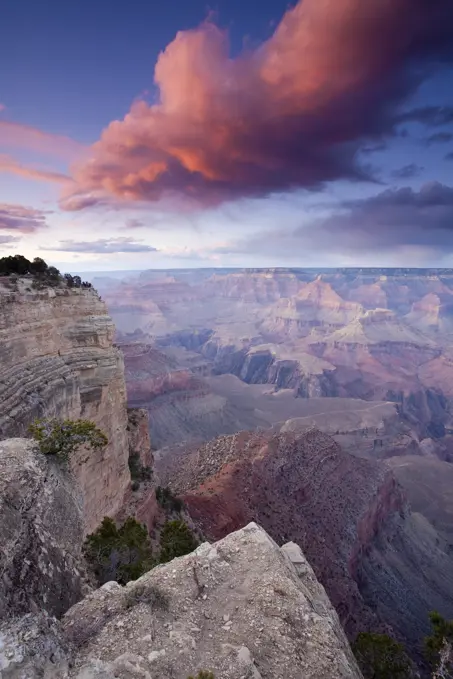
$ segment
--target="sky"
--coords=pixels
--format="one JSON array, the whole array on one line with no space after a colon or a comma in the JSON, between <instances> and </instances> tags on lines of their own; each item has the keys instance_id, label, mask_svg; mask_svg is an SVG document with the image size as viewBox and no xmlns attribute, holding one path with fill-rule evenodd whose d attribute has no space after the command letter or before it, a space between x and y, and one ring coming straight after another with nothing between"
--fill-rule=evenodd
<instances>
[{"instance_id":1,"label":"sky","mask_svg":"<svg viewBox=\"0 0 453 679\"><path fill-rule=\"evenodd\" d=\"M5 0L0 29L0 256L20 253L30 258L38 256L66 272L216 266L453 266L453 0L300 0L291 4L277 0L220 0L210 5L201 0L129 1L125 3L47 0L44 5L33 0Z\"/></svg>"}]
</instances>

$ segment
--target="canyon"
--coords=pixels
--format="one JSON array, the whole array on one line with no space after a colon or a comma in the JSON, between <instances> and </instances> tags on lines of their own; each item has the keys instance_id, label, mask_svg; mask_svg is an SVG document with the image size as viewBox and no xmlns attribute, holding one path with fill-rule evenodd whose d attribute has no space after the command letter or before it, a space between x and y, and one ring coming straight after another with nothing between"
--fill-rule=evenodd
<instances>
[{"instance_id":1,"label":"canyon","mask_svg":"<svg viewBox=\"0 0 453 679\"><path fill-rule=\"evenodd\" d=\"M159 327L136 322L117 333L118 346L124 347L127 389L134 404L149 410L151 437L156 433L154 453L158 478L183 496L188 507L208 537L216 540L249 520L257 520L277 540L292 539L302 546L335 606L351 639L364 619L374 629L390 628L414 650L427 629L427 612L436 605L451 617L449 490L442 478L449 478L453 450L451 321L453 317L453 271L447 270L373 269L300 270L263 270L147 271L127 277L113 289L102 289L102 278L97 281L108 304L145 298L149 280L155 292L163 284L156 298L162 316ZM310 464L295 452L313 427L330 436L340 447L335 454L356 484L351 485L332 468L314 492L304 473L327 464L321 452ZM312 521L333 551L327 559L326 543L320 546L307 521L301 498L293 505L287 494L289 488L303 488ZM318 490L333 481L354 509L347 519L335 497ZM274 455L281 461L283 440L290 441L286 476L275 481ZM206 453L203 443L217 447L215 469L199 470ZM150 380L151 366L138 358L131 359L132 352L159 352ZM242 429L256 434L240 434L231 460L229 436ZM330 536L332 515L341 517L341 526ZM326 564L339 569L333 576ZM166 431L162 421L173 422ZM443 495L433 501L440 487Z\"/></svg>"},{"instance_id":2,"label":"canyon","mask_svg":"<svg viewBox=\"0 0 453 679\"><path fill-rule=\"evenodd\" d=\"M111 582L96 590L82 553L82 540L107 515L120 520L134 514L151 529L157 506L154 481L143 483L142 493L134 494L129 466L132 458L148 469L154 464L149 435L148 409L127 407L123 355L114 344L114 325L95 289L67 287L66 282L35 285L29 277L0 279L1 430L0 435L0 530L4 548L0 560L0 672L9 679L105 679L162 676L186 679L188 672L208 667L218 678L274 675L361 679L361 675L335 612L299 547L291 543L280 547L254 522L213 545L204 542L195 552L149 572L124 588ZM40 451L36 442L27 437L29 424L36 419L89 419L108 435L108 444L98 451L79 446L66 464ZM146 350L148 363L143 385L134 392L139 404L151 388L156 397L172 389L177 393L199 387L190 370L167 379L160 379L159 354ZM124 352L129 358L144 356L135 346ZM158 366L156 381L148 379L153 364ZM164 359L164 366L174 368L171 360Z\"/></svg>"},{"instance_id":3,"label":"canyon","mask_svg":"<svg viewBox=\"0 0 453 679\"><path fill-rule=\"evenodd\" d=\"M58 286L31 287L29 279L0 280L0 470L5 481L0 490L0 505L9 557L1 564L6 577L0 591L0 637L11 656L0 655L13 678L30 669L30 652L40 661L36 676L89 678L145 675L154 671L186 679L188 668L174 649L181 648L197 669L207 665L226 679L227 664L239 678L244 666L256 677L279 672L269 624L275 607L284 612L280 633L298 659L307 637L326 634L312 627L320 614L332 634L321 643L338 649L339 665L331 675L317 646L309 660L320 676L360 677L346 641L364 629L389 633L405 643L413 658L422 665L420 641L429 630L428 612L434 608L453 618L453 556L449 498L453 429L451 421L449 299L453 279L447 271L434 273L339 271L149 272L97 283L99 291ZM156 485L166 486L184 502L185 517L208 544L170 566L159 567L125 588L110 584L96 591L87 579L80 547L84 536L95 529L105 515L121 520L133 514L153 533L160 512L155 493ZM89 418L108 435L108 446L100 451L79 450L72 459L68 477L23 437L34 418ZM270 582L292 593L284 606L275 590L256 590L264 636L256 646L256 630L237 611L244 603L242 586L259 587L255 560L268 563ZM167 631L157 630L139 593L154 587L163 590L172 615L162 608L154 612ZM133 489L129 467L131 456L153 471L152 479ZM316 615L299 620L301 577ZM229 619L216 628L199 620L218 620L220 598L226 597ZM125 611L124 601L137 587L137 602ZM152 630L138 638L138 627ZM213 567L213 582L203 580ZM228 571L225 589L218 581Z\"/></svg>"}]
</instances>

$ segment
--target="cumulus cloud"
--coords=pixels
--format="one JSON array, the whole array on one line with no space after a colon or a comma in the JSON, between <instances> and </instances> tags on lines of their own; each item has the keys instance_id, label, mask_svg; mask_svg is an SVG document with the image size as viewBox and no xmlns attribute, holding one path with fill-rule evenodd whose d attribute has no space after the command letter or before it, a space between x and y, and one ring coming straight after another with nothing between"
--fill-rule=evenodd
<instances>
[{"instance_id":1,"label":"cumulus cloud","mask_svg":"<svg viewBox=\"0 0 453 679\"><path fill-rule=\"evenodd\" d=\"M424 168L421 166L412 163L395 170L391 173L393 177L403 179L413 178L419 176L423 172Z\"/></svg>"},{"instance_id":2,"label":"cumulus cloud","mask_svg":"<svg viewBox=\"0 0 453 679\"><path fill-rule=\"evenodd\" d=\"M453 115L452 109L428 107L399 114L400 106L430 71L427 65L452 60L453 3L448 0L302 0L287 11L271 38L261 46L234 59L230 58L227 34L208 21L196 30L179 32L158 59L154 79L160 91L159 103L136 102L123 120L111 122L90 150L89 160L73 168L74 185L63 195L62 207L76 210L110 198L153 201L171 193L210 205L241 196L257 196L294 187L315 188L332 179L367 179L369 172L357 164L357 149L366 141L378 140L395 131L395 125L416 120L425 124L442 124Z\"/></svg>"},{"instance_id":3,"label":"cumulus cloud","mask_svg":"<svg viewBox=\"0 0 453 679\"><path fill-rule=\"evenodd\" d=\"M44 181L48 181L60 183L65 183L71 180L67 175L56 172L32 167L21 164L10 156L2 154L0 156L0 172L9 172L20 176L26 179L30 179Z\"/></svg>"},{"instance_id":4,"label":"cumulus cloud","mask_svg":"<svg viewBox=\"0 0 453 679\"><path fill-rule=\"evenodd\" d=\"M111 238L100 239L93 241L84 241L66 240L60 241L57 246L41 248L50 251L56 251L80 253L104 254L125 253L157 252L156 248L131 238L123 237Z\"/></svg>"},{"instance_id":5,"label":"cumulus cloud","mask_svg":"<svg viewBox=\"0 0 453 679\"><path fill-rule=\"evenodd\" d=\"M48 212L33 208L19 205L4 203L0 203L0 230L18 232L26 234L35 232L43 228L47 227L46 218Z\"/></svg>"}]
</instances>

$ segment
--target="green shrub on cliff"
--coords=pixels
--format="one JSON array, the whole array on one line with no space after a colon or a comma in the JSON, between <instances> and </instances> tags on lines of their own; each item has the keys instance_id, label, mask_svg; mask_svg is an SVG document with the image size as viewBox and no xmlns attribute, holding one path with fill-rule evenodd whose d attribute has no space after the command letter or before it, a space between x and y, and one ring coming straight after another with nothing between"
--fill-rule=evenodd
<instances>
[{"instance_id":1,"label":"green shrub on cliff","mask_svg":"<svg viewBox=\"0 0 453 679\"><path fill-rule=\"evenodd\" d=\"M158 486L155 492L157 501L162 508L171 511L180 512L183 507L183 502L178 498L172 494L170 488Z\"/></svg>"},{"instance_id":2,"label":"green shrub on cliff","mask_svg":"<svg viewBox=\"0 0 453 679\"><path fill-rule=\"evenodd\" d=\"M146 527L131 516L118 528L111 518L105 517L100 526L95 532L87 536L84 546L84 553L85 557L92 567L98 581L100 585L112 580L116 581L123 585L130 581L138 578L157 564L153 559L151 545Z\"/></svg>"},{"instance_id":3,"label":"green shrub on cliff","mask_svg":"<svg viewBox=\"0 0 453 679\"><path fill-rule=\"evenodd\" d=\"M432 627L432 635L425 639L425 650L427 658L436 673L433 676L445 679L453 677L453 620L445 620L438 612L434 611L430 613L430 619Z\"/></svg>"},{"instance_id":4,"label":"green shrub on cliff","mask_svg":"<svg viewBox=\"0 0 453 679\"><path fill-rule=\"evenodd\" d=\"M208 671L200 670L202 671L199 671L195 678L191 675L188 679L215 679L215 677L213 673Z\"/></svg>"},{"instance_id":5,"label":"green shrub on cliff","mask_svg":"<svg viewBox=\"0 0 453 679\"><path fill-rule=\"evenodd\" d=\"M383 634L364 633L360 633L353 644L352 649L365 679L410 679L415 676L413 670L411 662L405 651L403 646L387 635Z\"/></svg>"},{"instance_id":6,"label":"green shrub on cliff","mask_svg":"<svg viewBox=\"0 0 453 679\"><path fill-rule=\"evenodd\" d=\"M59 460L67 461L70 455L78 448L83 445L96 449L104 448L108 442L106 435L91 421L81 419L73 421L69 420L46 419L40 420L38 419L29 426L29 433L39 444L39 448L42 453L46 455L55 455Z\"/></svg>"},{"instance_id":7,"label":"green shrub on cliff","mask_svg":"<svg viewBox=\"0 0 453 679\"><path fill-rule=\"evenodd\" d=\"M132 480L139 483L142 481L151 480L153 473L152 468L148 466L144 466L141 462L139 454L134 452L129 456L128 460L128 464Z\"/></svg>"},{"instance_id":8,"label":"green shrub on cliff","mask_svg":"<svg viewBox=\"0 0 453 679\"><path fill-rule=\"evenodd\" d=\"M178 520L166 521L162 529L160 539L160 563L165 563L177 557L182 556L191 552L199 545L188 525L183 520L179 519Z\"/></svg>"}]
</instances>

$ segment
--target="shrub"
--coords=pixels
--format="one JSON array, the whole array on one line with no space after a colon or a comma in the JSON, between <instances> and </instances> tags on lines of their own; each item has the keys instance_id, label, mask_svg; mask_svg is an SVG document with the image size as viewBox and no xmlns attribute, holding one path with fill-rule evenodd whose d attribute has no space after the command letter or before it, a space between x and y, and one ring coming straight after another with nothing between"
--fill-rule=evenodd
<instances>
[{"instance_id":1,"label":"shrub","mask_svg":"<svg viewBox=\"0 0 453 679\"><path fill-rule=\"evenodd\" d=\"M360 633L353 644L352 649L365 679L408 679L414 676L411 662L405 651L403 646L387 635L383 634L364 633Z\"/></svg>"},{"instance_id":2,"label":"shrub","mask_svg":"<svg viewBox=\"0 0 453 679\"><path fill-rule=\"evenodd\" d=\"M129 456L128 463L130 472L132 480L139 482L152 479L152 468L147 466L142 465L140 458L138 453L133 453Z\"/></svg>"},{"instance_id":3,"label":"shrub","mask_svg":"<svg viewBox=\"0 0 453 679\"><path fill-rule=\"evenodd\" d=\"M158 502L161 507L170 511L174 511L179 513L183 507L183 502L178 498L172 494L170 488L158 486L156 489L156 498Z\"/></svg>"},{"instance_id":4,"label":"shrub","mask_svg":"<svg viewBox=\"0 0 453 679\"><path fill-rule=\"evenodd\" d=\"M111 518L105 517L100 526L93 534L87 536L84 546L84 555L92 567L100 585L111 580L115 580L123 585L130 581L135 580L156 565L153 559L151 545L146 527L131 516L118 528Z\"/></svg>"},{"instance_id":5,"label":"shrub","mask_svg":"<svg viewBox=\"0 0 453 679\"><path fill-rule=\"evenodd\" d=\"M215 677L213 673L208 671L200 670L202 671L199 671L195 678L191 675L188 679L215 679Z\"/></svg>"},{"instance_id":6,"label":"shrub","mask_svg":"<svg viewBox=\"0 0 453 679\"><path fill-rule=\"evenodd\" d=\"M160 563L165 563L177 557L182 556L191 552L199 545L188 525L183 520L179 519L178 520L166 521L162 529L160 539Z\"/></svg>"},{"instance_id":7,"label":"shrub","mask_svg":"<svg viewBox=\"0 0 453 679\"><path fill-rule=\"evenodd\" d=\"M425 639L425 652L428 660L432 666L435 672L434 676L442 677L442 679L453 677L453 621L446 621L438 612L434 611L430 613L430 618L432 629L432 635Z\"/></svg>"},{"instance_id":8,"label":"shrub","mask_svg":"<svg viewBox=\"0 0 453 679\"><path fill-rule=\"evenodd\" d=\"M169 606L169 600L168 595L157 587L153 585L141 584L125 591L124 604L125 608L131 608L140 603L145 603L152 609L168 610Z\"/></svg>"},{"instance_id":9,"label":"shrub","mask_svg":"<svg viewBox=\"0 0 453 679\"><path fill-rule=\"evenodd\" d=\"M59 420L55 419L43 420L38 419L29 426L29 433L39 444L39 448L42 453L46 455L53 455L62 460L66 461L73 452L80 446L85 445L95 449L99 449L105 447L109 441L106 436L92 421L80 419L75 421L69 420Z\"/></svg>"}]
</instances>

